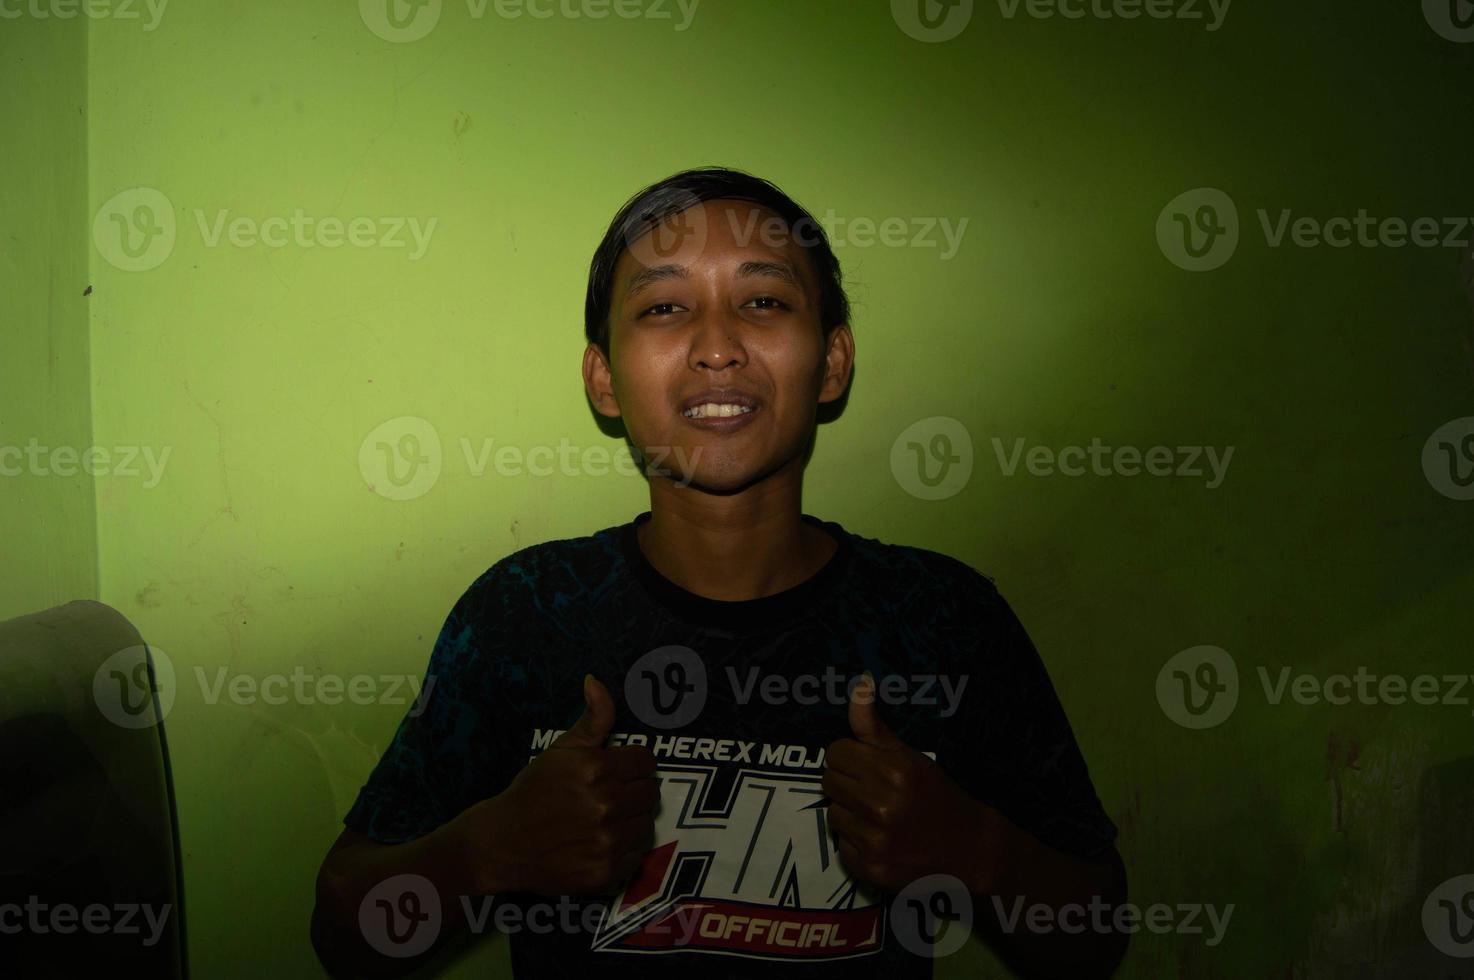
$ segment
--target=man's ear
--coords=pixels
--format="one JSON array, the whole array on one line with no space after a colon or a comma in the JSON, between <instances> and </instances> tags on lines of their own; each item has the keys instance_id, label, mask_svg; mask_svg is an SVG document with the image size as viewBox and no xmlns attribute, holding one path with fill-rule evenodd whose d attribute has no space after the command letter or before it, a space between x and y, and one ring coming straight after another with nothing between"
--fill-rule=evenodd
<instances>
[{"instance_id":1,"label":"man's ear","mask_svg":"<svg viewBox=\"0 0 1474 980\"><path fill-rule=\"evenodd\" d=\"M587 394L595 409L603 415L612 418L618 417L622 414L613 390L611 369L603 350L596 344L590 343L585 350L582 366L582 373Z\"/></svg>"},{"instance_id":2,"label":"man's ear","mask_svg":"<svg viewBox=\"0 0 1474 980\"><path fill-rule=\"evenodd\" d=\"M824 375L818 400L822 404L841 398L847 388L851 377L855 353L854 343L851 331L847 325L842 324L832 328L827 339L824 368Z\"/></svg>"}]
</instances>

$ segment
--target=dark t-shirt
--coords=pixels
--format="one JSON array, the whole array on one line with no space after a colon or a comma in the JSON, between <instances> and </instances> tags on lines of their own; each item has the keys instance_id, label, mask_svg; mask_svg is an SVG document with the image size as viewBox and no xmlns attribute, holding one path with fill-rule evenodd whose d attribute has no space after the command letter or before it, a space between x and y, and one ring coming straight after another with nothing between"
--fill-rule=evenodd
<instances>
[{"instance_id":1,"label":"dark t-shirt","mask_svg":"<svg viewBox=\"0 0 1474 980\"><path fill-rule=\"evenodd\" d=\"M868 669L881 687L879 716L908 745L931 756L957 784L1052 847L1093 858L1111 848L1117 828L1104 812L1046 670L1021 624L988 578L945 554L856 536L833 522L802 518L836 537L838 548L822 570L791 590L749 601L728 602L696 596L660 575L640 551L634 532L646 514L588 536L530 546L496 563L472 583L450 611L431 654L422 711L411 708L343 823L382 844L420 838L480 800L496 795L583 711L582 676L591 671L611 691L617 712L609 745L645 743L657 757L662 797L654 847L621 895L564 899L565 911L508 920L516 976L685 977L778 973L785 977L930 977L931 963L898 940L891 899L852 878L838 858L821 788L826 744L849 736L846 684ZM523 913L558 899L506 892L495 899Z\"/></svg>"}]
</instances>

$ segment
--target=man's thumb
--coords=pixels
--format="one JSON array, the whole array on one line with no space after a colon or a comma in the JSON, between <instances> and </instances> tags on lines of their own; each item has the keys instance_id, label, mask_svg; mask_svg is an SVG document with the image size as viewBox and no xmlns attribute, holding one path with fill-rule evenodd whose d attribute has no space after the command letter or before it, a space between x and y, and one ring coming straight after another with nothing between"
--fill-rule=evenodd
<instances>
[{"instance_id":1,"label":"man's thumb","mask_svg":"<svg viewBox=\"0 0 1474 980\"><path fill-rule=\"evenodd\" d=\"M875 683L870 671L865 671L862 679L852 687L848 710L850 727L856 738L864 742L879 746L892 746L900 741L880 717L875 704Z\"/></svg>"},{"instance_id":2,"label":"man's thumb","mask_svg":"<svg viewBox=\"0 0 1474 980\"><path fill-rule=\"evenodd\" d=\"M571 747L601 747L612 728L615 712L611 695L600 681L591 673L584 676L583 688L586 708L572 726L554 741L554 746Z\"/></svg>"}]
</instances>

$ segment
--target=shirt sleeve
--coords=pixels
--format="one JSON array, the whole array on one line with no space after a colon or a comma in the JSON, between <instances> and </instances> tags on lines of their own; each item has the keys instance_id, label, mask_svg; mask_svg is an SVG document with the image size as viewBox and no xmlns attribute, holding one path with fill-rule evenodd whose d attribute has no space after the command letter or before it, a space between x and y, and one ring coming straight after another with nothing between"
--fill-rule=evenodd
<instances>
[{"instance_id":1,"label":"shirt sleeve","mask_svg":"<svg viewBox=\"0 0 1474 980\"><path fill-rule=\"evenodd\" d=\"M1035 837L1054 848L1089 860L1103 856L1113 845L1119 832L1100 802L1074 734L1042 660L1021 622L990 580L969 568L971 582L965 593L979 629L958 669L973 676L956 712L944 729L960 768L954 777L971 795L995 807Z\"/></svg>"},{"instance_id":2,"label":"shirt sleeve","mask_svg":"<svg viewBox=\"0 0 1474 980\"><path fill-rule=\"evenodd\" d=\"M466 805L473 787L485 784L496 761L491 755L485 706L479 703L477 678L481 676L485 638L479 628L495 565L475 581L454 604L438 633L418 696L410 704L391 741L343 820L345 827L386 845L420 838L457 816Z\"/></svg>"}]
</instances>

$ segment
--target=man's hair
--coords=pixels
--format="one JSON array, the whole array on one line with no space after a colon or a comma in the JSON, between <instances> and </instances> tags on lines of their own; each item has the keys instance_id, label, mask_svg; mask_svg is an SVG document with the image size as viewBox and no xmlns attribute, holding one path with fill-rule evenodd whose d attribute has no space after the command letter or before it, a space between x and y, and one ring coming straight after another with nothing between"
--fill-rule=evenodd
<instances>
[{"instance_id":1,"label":"man's hair","mask_svg":"<svg viewBox=\"0 0 1474 980\"><path fill-rule=\"evenodd\" d=\"M609 356L610 317L616 265L624 249L668 216L701 202L717 199L743 200L757 204L781 217L793 239L807 254L820 287L819 312L821 332L826 339L834 327L849 324L850 306L842 284L840 265L821 226L809 212L768 181L732 168L701 168L682 171L655 183L631 197L613 219L591 261L585 309L585 337Z\"/></svg>"}]
</instances>

